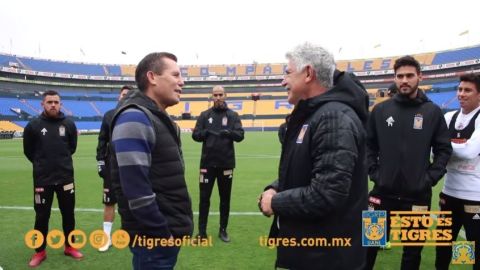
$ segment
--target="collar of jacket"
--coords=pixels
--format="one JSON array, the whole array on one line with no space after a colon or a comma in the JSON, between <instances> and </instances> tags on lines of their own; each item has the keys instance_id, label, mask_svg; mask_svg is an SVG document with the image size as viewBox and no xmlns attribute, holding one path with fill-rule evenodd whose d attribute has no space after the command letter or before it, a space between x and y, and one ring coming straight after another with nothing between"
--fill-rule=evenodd
<instances>
[{"instance_id":1,"label":"collar of jacket","mask_svg":"<svg viewBox=\"0 0 480 270\"><path fill-rule=\"evenodd\" d=\"M131 90L133 91L129 91L127 95L121 100L117 106L117 108L119 108L129 104L136 104L146 108L153 112L160 112L164 114L166 114L166 112L162 109L158 107L156 103L142 92L138 90Z\"/></svg>"},{"instance_id":2,"label":"collar of jacket","mask_svg":"<svg viewBox=\"0 0 480 270\"><path fill-rule=\"evenodd\" d=\"M180 140L178 126L175 125L174 122L166 111L158 107L156 103L142 92L138 90L133 90L128 92L128 93L118 104L116 109L118 114L118 110L127 106L130 104L133 104L141 106L149 110L153 114L157 116L162 121L167 124L167 126L170 131L175 138L178 144L180 144Z\"/></svg>"},{"instance_id":3,"label":"collar of jacket","mask_svg":"<svg viewBox=\"0 0 480 270\"><path fill-rule=\"evenodd\" d=\"M423 103L430 102L432 102L431 101L421 89L417 89L417 96L413 99L411 99L406 96L399 93L395 94L393 98L396 102L406 106L417 106Z\"/></svg>"},{"instance_id":4,"label":"collar of jacket","mask_svg":"<svg viewBox=\"0 0 480 270\"><path fill-rule=\"evenodd\" d=\"M320 95L304 100L300 100L292 113L299 112L309 115L316 111L318 107L328 102L338 102L346 104L354 110L362 121L362 122L366 122L368 118L368 107L369 99L368 94L359 81L350 73L340 72L336 71L334 80L335 84L331 89Z\"/></svg>"}]
</instances>

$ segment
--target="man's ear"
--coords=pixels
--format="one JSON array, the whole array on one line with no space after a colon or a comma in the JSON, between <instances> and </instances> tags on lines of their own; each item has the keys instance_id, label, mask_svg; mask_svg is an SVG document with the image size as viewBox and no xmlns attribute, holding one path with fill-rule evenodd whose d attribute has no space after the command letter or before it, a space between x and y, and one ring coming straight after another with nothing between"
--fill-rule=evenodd
<instances>
[{"instance_id":1,"label":"man's ear","mask_svg":"<svg viewBox=\"0 0 480 270\"><path fill-rule=\"evenodd\" d=\"M306 73L305 82L308 83L316 80L316 74L314 69L311 65L307 65L306 67L305 65L304 72Z\"/></svg>"},{"instance_id":2,"label":"man's ear","mask_svg":"<svg viewBox=\"0 0 480 270\"><path fill-rule=\"evenodd\" d=\"M152 71L148 71L146 74L148 80L150 84L155 85L156 85L155 78L155 73Z\"/></svg>"}]
</instances>

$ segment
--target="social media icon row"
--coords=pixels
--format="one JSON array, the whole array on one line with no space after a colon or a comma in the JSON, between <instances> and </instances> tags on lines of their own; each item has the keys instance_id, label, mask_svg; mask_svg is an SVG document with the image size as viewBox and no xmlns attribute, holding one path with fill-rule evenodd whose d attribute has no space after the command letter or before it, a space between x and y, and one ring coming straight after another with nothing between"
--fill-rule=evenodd
<instances>
[{"instance_id":1,"label":"social media icon row","mask_svg":"<svg viewBox=\"0 0 480 270\"><path fill-rule=\"evenodd\" d=\"M81 230L73 230L68 236L66 240L63 231L53 229L46 235L46 242L52 249L59 249L64 245L67 240L68 245L74 248L79 249L83 248L87 242L87 234ZM25 235L24 239L26 246L32 249L35 249L41 247L45 240L43 234L37 230L30 230ZM128 246L130 239L129 234L123 230L116 230L112 235L111 241L113 246L119 249L122 249ZM96 230L91 232L88 238L91 246L96 249L104 246L108 241L108 237L103 230Z\"/></svg>"}]
</instances>

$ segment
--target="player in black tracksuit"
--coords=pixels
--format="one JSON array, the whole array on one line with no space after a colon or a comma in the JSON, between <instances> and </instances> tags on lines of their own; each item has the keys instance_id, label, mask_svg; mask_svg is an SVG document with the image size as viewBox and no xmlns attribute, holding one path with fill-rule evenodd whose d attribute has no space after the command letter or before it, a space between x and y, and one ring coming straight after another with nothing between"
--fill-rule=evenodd
<instances>
[{"instance_id":1,"label":"player in black tracksuit","mask_svg":"<svg viewBox=\"0 0 480 270\"><path fill-rule=\"evenodd\" d=\"M65 254L78 259L84 256L68 245L68 236L70 232L74 230L75 225L74 210L75 203L74 184L74 172L72 158L77 146L77 130L73 121L69 119L60 111L61 106L59 94L54 91L47 91L44 95L42 103L44 110L40 116L30 121L24 129L23 139L24 153L33 166L34 196L34 207L36 215L35 222L35 229L40 231L43 235L45 240L41 246L35 249L37 252L32 259L30 266L36 266L42 262L46 257L45 249L46 245L46 239L53 198L53 193L57 194L58 203L62 216L62 223L65 240Z\"/></svg>"},{"instance_id":2,"label":"player in black tracksuit","mask_svg":"<svg viewBox=\"0 0 480 270\"><path fill-rule=\"evenodd\" d=\"M220 229L219 236L225 243L230 241L226 230L228 223L232 182L233 178L233 170L235 167L235 155L233 142L241 142L244 138L244 131L239 117L237 113L228 108L224 100L226 96L223 87L217 86L213 88L212 94L214 101L213 107L201 113L197 120L192 136L193 139L198 142L203 142L200 169L200 185L199 225L199 237L206 237L206 232L211 195L215 181L217 178L220 198Z\"/></svg>"},{"instance_id":3,"label":"player in black tracksuit","mask_svg":"<svg viewBox=\"0 0 480 270\"><path fill-rule=\"evenodd\" d=\"M389 227L390 216L388 211L426 211L430 209L432 189L446 172L446 166L452 151L450 143L450 136L441 109L431 101L427 97L418 87L421 76L419 63L412 57L408 56L398 59L394 65L395 75L395 82L399 91L392 98L375 106L370 116L367 129L368 134L367 141L368 152L367 156L370 180L374 182L374 189L370 192L369 205L370 210L387 210L387 227ZM422 247L417 245L412 247L404 247L402 256L401 269L418 269L420 264ZM372 269L375 262L378 247L370 247L367 253L367 269ZM429 160L432 151L433 161ZM387 237L390 232L387 228Z\"/></svg>"},{"instance_id":4,"label":"player in black tracksuit","mask_svg":"<svg viewBox=\"0 0 480 270\"><path fill-rule=\"evenodd\" d=\"M106 244L98 249L101 251L107 251L111 243L111 231L115 215L115 205L117 201L112 188L112 185L110 169L110 137L111 123L116 110L112 109L105 113L102 122L98 138L97 153L96 157L98 168L98 174L103 180L103 193L104 215L103 229L109 239ZM133 88L126 85L121 88L118 100L120 100Z\"/></svg>"}]
</instances>

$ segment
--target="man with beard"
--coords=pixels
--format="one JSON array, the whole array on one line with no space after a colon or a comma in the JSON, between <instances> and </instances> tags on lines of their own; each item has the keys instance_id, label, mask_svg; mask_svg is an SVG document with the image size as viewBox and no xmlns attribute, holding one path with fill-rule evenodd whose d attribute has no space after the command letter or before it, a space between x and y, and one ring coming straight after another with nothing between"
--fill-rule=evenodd
<instances>
[{"instance_id":1,"label":"man with beard","mask_svg":"<svg viewBox=\"0 0 480 270\"><path fill-rule=\"evenodd\" d=\"M75 227L74 209L75 205L74 180L74 171L72 157L76 150L77 144L77 130L75 124L60 111L62 106L59 95L56 91L51 90L44 92L41 104L44 110L40 116L30 121L24 130L23 139L24 154L33 165L34 196L35 224L34 228L42 233L45 240L40 247L36 248L36 252L28 263L31 268L39 265L47 258L45 249L49 222L54 193L56 193L59 207L62 217L62 223L64 235L67 240L70 233ZM64 254L75 259L82 259L84 255L74 248L66 241L65 245Z\"/></svg>"},{"instance_id":2,"label":"man with beard","mask_svg":"<svg viewBox=\"0 0 480 270\"><path fill-rule=\"evenodd\" d=\"M200 166L199 186L200 190L199 217L199 227L198 238L202 239L207 237L207 225L210 203L210 198L216 178L220 199L220 223L219 236L222 241L226 242L230 242L227 230L230 206L231 191L233 178L233 172L235 165L234 141L239 142L244 139L244 131L238 114L227 107L225 89L221 86L215 86L212 91L213 107L201 113L197 120L196 125L193 131L192 138L198 142L203 142Z\"/></svg>"},{"instance_id":3,"label":"man with beard","mask_svg":"<svg viewBox=\"0 0 480 270\"><path fill-rule=\"evenodd\" d=\"M470 74L465 74L460 77L460 83L457 90L457 97L459 101L461 109L446 113L445 116L450 133L453 152L451 157L447 166L448 171L446 175L443 189L439 196L440 211L452 211L452 241L456 240L461 227L464 226L467 241L475 241L475 264L473 269L480 269L480 119L478 116L480 113L480 75ZM452 256L452 247L448 246L436 246L436 269L448 269Z\"/></svg>"},{"instance_id":4,"label":"man with beard","mask_svg":"<svg viewBox=\"0 0 480 270\"><path fill-rule=\"evenodd\" d=\"M368 121L367 156L370 180L374 182L374 189L370 192L369 205L369 210L387 210L387 237L389 236L390 216L390 211L430 211L432 189L446 172L446 166L452 151L450 143L450 136L441 109L430 100L418 86L422 78L420 66L417 60L410 56L405 56L396 60L394 67L394 79L398 92L390 99L375 106ZM421 258L422 246L404 246L400 269L419 269ZM367 253L367 269L373 268L379 247L369 247ZM432 151L433 161L429 158Z\"/></svg>"},{"instance_id":5,"label":"man with beard","mask_svg":"<svg viewBox=\"0 0 480 270\"><path fill-rule=\"evenodd\" d=\"M289 103L296 106L289 118L283 141L277 180L265 188L258 201L261 212L266 216L275 216L270 232L270 239L279 241L277 247L276 269L363 269L365 261L365 251L361 243L362 210L367 210L367 194L368 190L367 169L365 165L366 149L365 143L368 112L368 95L359 82L348 73L336 71L333 55L320 46L304 43L287 54L288 64L282 84L287 90ZM317 243L308 246L304 241L321 238L327 240L327 243ZM349 242L334 243L339 238Z\"/></svg>"}]
</instances>

